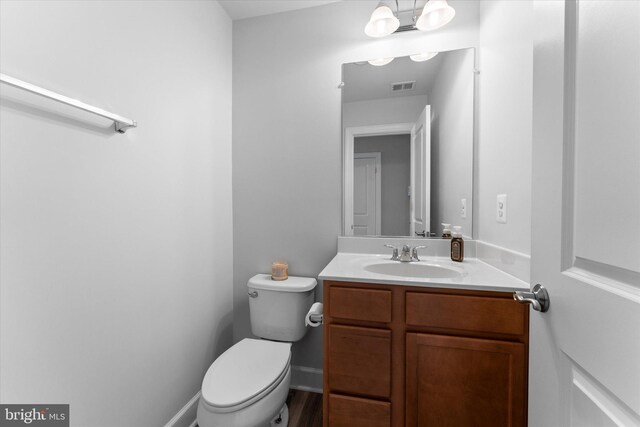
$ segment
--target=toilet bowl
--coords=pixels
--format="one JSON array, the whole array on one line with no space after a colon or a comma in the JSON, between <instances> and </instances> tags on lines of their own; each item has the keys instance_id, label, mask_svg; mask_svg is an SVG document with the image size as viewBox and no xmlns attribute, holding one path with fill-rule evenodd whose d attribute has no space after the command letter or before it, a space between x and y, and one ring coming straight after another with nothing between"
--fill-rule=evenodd
<instances>
[{"instance_id":1,"label":"toilet bowl","mask_svg":"<svg viewBox=\"0 0 640 427\"><path fill-rule=\"evenodd\" d=\"M229 349L213 363L207 372L203 381L202 392L197 415L199 427L266 427L284 411L284 405L290 385L290 353L291 343L276 342L253 339L244 339ZM287 426L282 421L280 425Z\"/></svg>"},{"instance_id":2,"label":"toilet bowl","mask_svg":"<svg viewBox=\"0 0 640 427\"><path fill-rule=\"evenodd\" d=\"M197 413L198 427L286 427L288 423L288 409L285 403L289 390L291 374L291 343L302 338L306 332L304 318L314 299L315 279L290 276L288 280L280 282L272 281L269 275L260 274L251 278L248 283L250 302L250 318L253 334L264 339L245 338L224 352L208 369L203 381Z\"/></svg>"}]
</instances>

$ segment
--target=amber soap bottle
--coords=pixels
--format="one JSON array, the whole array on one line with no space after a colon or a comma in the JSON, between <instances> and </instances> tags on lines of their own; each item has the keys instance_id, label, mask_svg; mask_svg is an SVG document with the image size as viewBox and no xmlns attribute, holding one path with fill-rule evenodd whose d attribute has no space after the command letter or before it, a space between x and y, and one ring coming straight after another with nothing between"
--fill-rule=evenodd
<instances>
[{"instance_id":1,"label":"amber soap bottle","mask_svg":"<svg viewBox=\"0 0 640 427\"><path fill-rule=\"evenodd\" d=\"M457 262L462 262L464 258L464 242L462 238L461 226L455 226L452 234L451 245L451 260Z\"/></svg>"}]
</instances>

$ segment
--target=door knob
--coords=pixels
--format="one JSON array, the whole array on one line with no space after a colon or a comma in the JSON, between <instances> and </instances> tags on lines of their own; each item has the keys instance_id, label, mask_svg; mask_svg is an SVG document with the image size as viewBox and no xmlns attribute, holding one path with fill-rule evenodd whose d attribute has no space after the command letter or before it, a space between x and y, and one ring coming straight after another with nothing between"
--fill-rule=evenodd
<instances>
[{"instance_id":1,"label":"door knob","mask_svg":"<svg viewBox=\"0 0 640 427\"><path fill-rule=\"evenodd\" d=\"M549 295L545 287L540 284L536 284L533 288L531 292L514 291L513 295L513 299L522 304L531 304L533 309L537 311L544 312L548 311L550 304L550 300Z\"/></svg>"}]
</instances>

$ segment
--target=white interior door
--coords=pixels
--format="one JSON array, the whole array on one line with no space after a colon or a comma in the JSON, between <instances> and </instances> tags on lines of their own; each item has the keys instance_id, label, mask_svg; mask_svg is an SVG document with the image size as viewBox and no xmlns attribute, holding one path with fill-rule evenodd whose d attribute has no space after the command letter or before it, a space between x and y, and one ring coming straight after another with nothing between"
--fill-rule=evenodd
<instances>
[{"instance_id":1,"label":"white interior door","mask_svg":"<svg viewBox=\"0 0 640 427\"><path fill-rule=\"evenodd\" d=\"M381 152L373 153L354 153L354 165L353 180L354 184L353 223L353 235L381 235Z\"/></svg>"},{"instance_id":2,"label":"white interior door","mask_svg":"<svg viewBox=\"0 0 640 427\"><path fill-rule=\"evenodd\" d=\"M413 127L411 133L411 196L410 219L410 235L413 236L417 233L430 232L430 191L431 179L430 174L431 151L430 134L430 107L428 104L420 115Z\"/></svg>"},{"instance_id":3,"label":"white interior door","mask_svg":"<svg viewBox=\"0 0 640 427\"><path fill-rule=\"evenodd\" d=\"M532 281L548 288L551 303L548 313L531 311L529 427L580 426L640 426L640 69L640 1L582 1L535 1L533 143Z\"/></svg>"}]
</instances>

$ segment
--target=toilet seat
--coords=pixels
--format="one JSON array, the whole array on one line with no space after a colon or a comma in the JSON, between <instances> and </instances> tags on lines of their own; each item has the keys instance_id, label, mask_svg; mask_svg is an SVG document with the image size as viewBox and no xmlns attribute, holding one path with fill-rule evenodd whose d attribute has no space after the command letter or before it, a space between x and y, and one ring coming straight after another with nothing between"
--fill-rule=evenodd
<instances>
[{"instance_id":1,"label":"toilet seat","mask_svg":"<svg viewBox=\"0 0 640 427\"><path fill-rule=\"evenodd\" d=\"M209 368L204 378L202 386L202 398L212 411L225 413L237 411L259 400L272 391L283 379L289 370L291 343L277 342L253 339L244 339L233 346L220 356Z\"/></svg>"}]
</instances>

